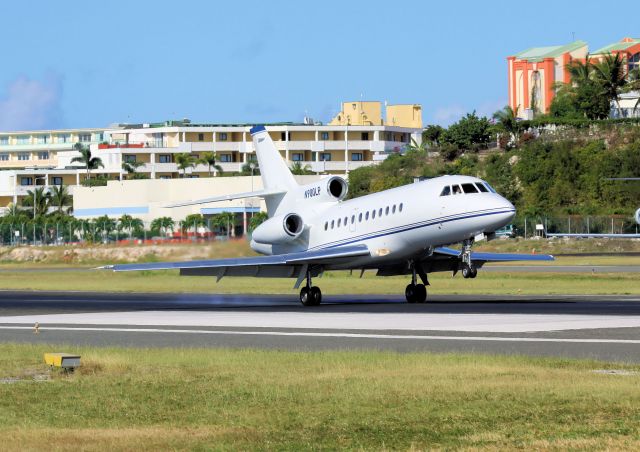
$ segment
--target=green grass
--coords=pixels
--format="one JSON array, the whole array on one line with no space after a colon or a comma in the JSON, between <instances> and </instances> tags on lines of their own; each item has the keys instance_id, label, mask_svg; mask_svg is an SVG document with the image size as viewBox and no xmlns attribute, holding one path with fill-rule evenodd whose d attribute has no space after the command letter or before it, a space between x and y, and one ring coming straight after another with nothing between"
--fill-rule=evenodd
<instances>
[{"instance_id":1,"label":"green grass","mask_svg":"<svg viewBox=\"0 0 640 452\"><path fill-rule=\"evenodd\" d=\"M177 271L151 271L119 273L96 271L46 272L31 273L4 271L0 274L0 289L23 290L61 290L127 292L180 292L203 293L297 294L293 289L294 279L225 278L218 284L213 277L180 277ZM430 294L640 294L640 278L634 273L597 273L593 275L586 273L531 273L507 272L495 273L481 272L475 280L464 280L459 273L454 279L449 273L430 274ZM314 284L319 285L325 294L403 294L409 277L375 277L374 272L366 273L362 279L356 274L351 275L347 272L328 272L321 278L314 279Z\"/></svg>"},{"instance_id":2,"label":"green grass","mask_svg":"<svg viewBox=\"0 0 640 452\"><path fill-rule=\"evenodd\" d=\"M505 449L640 449L640 375L600 375L591 371L613 366L595 362L469 355L401 354L371 351L335 352L293 352L213 349L105 349L65 347L66 351L81 353L84 366L72 376L53 372L51 381L31 382L32 374L47 373L41 354L61 347L0 344L0 376L23 377L26 381L0 385L0 429L3 450L83 449L90 450L226 449L231 450L382 449L472 448ZM615 366L637 372L638 366Z\"/></svg>"}]
</instances>

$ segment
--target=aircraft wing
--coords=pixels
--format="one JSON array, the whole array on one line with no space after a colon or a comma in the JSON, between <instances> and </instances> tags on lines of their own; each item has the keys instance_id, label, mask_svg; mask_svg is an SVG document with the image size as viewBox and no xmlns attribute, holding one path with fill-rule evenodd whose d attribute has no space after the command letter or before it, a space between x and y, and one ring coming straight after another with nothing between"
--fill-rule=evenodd
<instances>
[{"instance_id":1,"label":"aircraft wing","mask_svg":"<svg viewBox=\"0 0 640 452\"><path fill-rule=\"evenodd\" d=\"M306 273L306 269L314 265L330 263L354 257L370 255L367 245L353 245L322 250L291 253L278 255L210 260L202 260L179 262L145 263L137 264L120 264L105 266L100 269L110 269L117 272L132 271L179 269L181 275L192 276L217 276L218 280L225 276L287 277L300 277L300 273Z\"/></svg>"},{"instance_id":2,"label":"aircraft wing","mask_svg":"<svg viewBox=\"0 0 640 452\"><path fill-rule=\"evenodd\" d=\"M279 190L258 190L260 191L245 192L241 193L224 195L196 200L181 202L162 206L165 208L173 208L180 207L203 204L215 202L228 201L239 199L258 197L265 198L263 197L278 195L284 195L286 192Z\"/></svg>"},{"instance_id":3,"label":"aircraft wing","mask_svg":"<svg viewBox=\"0 0 640 452\"><path fill-rule=\"evenodd\" d=\"M518 261L551 261L555 260L552 255L538 254L524 254L502 253L471 252L471 260L475 262L495 262ZM440 247L434 249L434 255L438 255L459 258L462 253L461 251L445 247Z\"/></svg>"}]
</instances>

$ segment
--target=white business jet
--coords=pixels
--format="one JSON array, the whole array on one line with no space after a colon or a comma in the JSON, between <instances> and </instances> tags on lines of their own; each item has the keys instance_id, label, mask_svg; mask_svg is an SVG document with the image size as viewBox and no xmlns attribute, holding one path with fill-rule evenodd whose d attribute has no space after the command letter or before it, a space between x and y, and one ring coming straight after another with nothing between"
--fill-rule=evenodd
<instances>
[{"instance_id":1,"label":"white business jet","mask_svg":"<svg viewBox=\"0 0 640 452\"><path fill-rule=\"evenodd\" d=\"M251 130L264 185L264 190L186 202L169 206L175 207L251 197L265 198L269 218L252 232L251 248L264 256L228 259L159 263L113 265L106 267L118 271L179 269L181 275L214 276L219 280L226 276L281 277L296 278L294 289L304 284L300 292L300 302L307 307L320 304L322 297L320 288L312 285L312 279L328 270L361 270L376 270L379 276L412 275L404 293L409 303L424 303L427 297L428 273L442 271L462 272L463 278L476 278L478 268L488 261L553 260L553 256L483 253L470 251L474 240L489 238L494 231L510 223L515 215L515 207L487 183L477 178L465 176L444 176L348 200L344 199L347 193L347 182L337 175L303 186L298 185L272 141L264 126L255 126ZM462 243L460 251L443 246L455 243Z\"/></svg>"}]
</instances>

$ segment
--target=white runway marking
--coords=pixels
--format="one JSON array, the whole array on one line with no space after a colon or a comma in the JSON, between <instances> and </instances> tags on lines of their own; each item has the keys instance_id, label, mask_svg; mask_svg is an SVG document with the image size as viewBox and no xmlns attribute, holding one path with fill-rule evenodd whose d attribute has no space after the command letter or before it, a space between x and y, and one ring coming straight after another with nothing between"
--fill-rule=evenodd
<instances>
[{"instance_id":1,"label":"white runway marking","mask_svg":"<svg viewBox=\"0 0 640 452\"><path fill-rule=\"evenodd\" d=\"M202 334L219 335L279 336L316 337L378 339L449 340L456 341L482 341L505 342L544 342L567 343L603 343L626 344L640 344L640 340L610 339L552 338L506 337L474 336L437 336L415 335L374 334L360 333L336 333L314 332L288 332L266 331L201 330L179 329L137 328L81 327L50 327L40 328L40 332L49 331L76 331L99 332L125 332L158 333ZM17 330L32 330L34 327L20 326L0 326L0 329Z\"/></svg>"},{"instance_id":2,"label":"white runway marking","mask_svg":"<svg viewBox=\"0 0 640 452\"><path fill-rule=\"evenodd\" d=\"M43 327L50 325L111 325L136 326L215 327L274 328L307 329L370 330L442 331L509 333L542 332L566 330L640 327L640 316L585 315L553 314L459 314L437 313L347 313L305 312L254 312L250 311L236 312L186 311L135 311L133 312L113 312L66 314L52 314L0 317L0 324L23 324L32 325L37 322Z\"/></svg>"}]
</instances>

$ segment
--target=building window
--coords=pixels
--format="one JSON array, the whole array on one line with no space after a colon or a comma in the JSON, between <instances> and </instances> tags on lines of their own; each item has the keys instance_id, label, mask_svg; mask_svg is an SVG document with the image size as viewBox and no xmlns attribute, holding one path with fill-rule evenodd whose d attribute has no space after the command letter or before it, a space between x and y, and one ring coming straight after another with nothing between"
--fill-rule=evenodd
<instances>
[{"instance_id":1,"label":"building window","mask_svg":"<svg viewBox=\"0 0 640 452\"><path fill-rule=\"evenodd\" d=\"M9 159L9 154L7 153L1 153L0 156L0 161L8 161Z\"/></svg>"},{"instance_id":2,"label":"building window","mask_svg":"<svg viewBox=\"0 0 640 452\"><path fill-rule=\"evenodd\" d=\"M102 132L98 133L95 133L94 136L94 141L99 142L103 141L104 136Z\"/></svg>"},{"instance_id":3,"label":"building window","mask_svg":"<svg viewBox=\"0 0 640 452\"><path fill-rule=\"evenodd\" d=\"M23 153L18 153L18 160L23 161L30 160L30 155L31 154L22 152Z\"/></svg>"},{"instance_id":4,"label":"building window","mask_svg":"<svg viewBox=\"0 0 640 452\"><path fill-rule=\"evenodd\" d=\"M9 143L9 137L5 136L4 137L0 137L0 145L8 145Z\"/></svg>"},{"instance_id":5,"label":"building window","mask_svg":"<svg viewBox=\"0 0 640 452\"><path fill-rule=\"evenodd\" d=\"M356 152L352 153L351 158L352 161L362 161L363 159L363 154L361 153L354 153Z\"/></svg>"},{"instance_id":6,"label":"building window","mask_svg":"<svg viewBox=\"0 0 640 452\"><path fill-rule=\"evenodd\" d=\"M21 177L20 181L20 185L23 186L29 186L33 185L33 179L30 177Z\"/></svg>"},{"instance_id":7,"label":"building window","mask_svg":"<svg viewBox=\"0 0 640 452\"><path fill-rule=\"evenodd\" d=\"M48 160L49 158L49 152L47 151L41 151L43 152L38 152L38 159L41 160Z\"/></svg>"},{"instance_id":8,"label":"building window","mask_svg":"<svg viewBox=\"0 0 640 452\"><path fill-rule=\"evenodd\" d=\"M58 186L64 185L63 184L63 178L59 176L56 176L52 177L52 184Z\"/></svg>"},{"instance_id":9,"label":"building window","mask_svg":"<svg viewBox=\"0 0 640 452\"><path fill-rule=\"evenodd\" d=\"M281 132L281 141L287 141L287 136L286 132Z\"/></svg>"},{"instance_id":10,"label":"building window","mask_svg":"<svg viewBox=\"0 0 640 452\"><path fill-rule=\"evenodd\" d=\"M37 144L46 144L48 141L48 136L46 135L38 135L37 140Z\"/></svg>"},{"instance_id":11,"label":"building window","mask_svg":"<svg viewBox=\"0 0 640 452\"><path fill-rule=\"evenodd\" d=\"M160 174L159 179L168 180L166 179L171 179L172 177L168 175L161 175Z\"/></svg>"},{"instance_id":12,"label":"building window","mask_svg":"<svg viewBox=\"0 0 640 452\"><path fill-rule=\"evenodd\" d=\"M233 161L232 156L232 154L221 154L219 158L220 158L220 162L229 163Z\"/></svg>"},{"instance_id":13,"label":"building window","mask_svg":"<svg viewBox=\"0 0 640 452\"><path fill-rule=\"evenodd\" d=\"M197 175L192 175L194 174L190 175L189 174L188 178L198 178L201 176Z\"/></svg>"},{"instance_id":14,"label":"building window","mask_svg":"<svg viewBox=\"0 0 640 452\"><path fill-rule=\"evenodd\" d=\"M369 133L367 132L362 132L361 135L361 140L364 141L368 141L369 139Z\"/></svg>"},{"instance_id":15,"label":"building window","mask_svg":"<svg viewBox=\"0 0 640 452\"><path fill-rule=\"evenodd\" d=\"M292 161L295 161L300 162L304 160L304 154L302 153L293 153L292 156Z\"/></svg>"},{"instance_id":16,"label":"building window","mask_svg":"<svg viewBox=\"0 0 640 452\"><path fill-rule=\"evenodd\" d=\"M164 154L160 154L162 155L159 155L159 163L171 163L171 155Z\"/></svg>"},{"instance_id":17,"label":"building window","mask_svg":"<svg viewBox=\"0 0 640 452\"><path fill-rule=\"evenodd\" d=\"M331 161L331 153L320 153L320 161Z\"/></svg>"},{"instance_id":18,"label":"building window","mask_svg":"<svg viewBox=\"0 0 640 452\"><path fill-rule=\"evenodd\" d=\"M65 143L70 142L70 135L68 134L59 134L58 136L57 134L57 139L58 143Z\"/></svg>"},{"instance_id":19,"label":"building window","mask_svg":"<svg viewBox=\"0 0 640 452\"><path fill-rule=\"evenodd\" d=\"M30 142L30 137L28 136L22 135L24 136L18 136L17 139L17 144L22 145L29 144Z\"/></svg>"},{"instance_id":20,"label":"building window","mask_svg":"<svg viewBox=\"0 0 640 452\"><path fill-rule=\"evenodd\" d=\"M78 138L80 142L91 142L91 134L79 134Z\"/></svg>"},{"instance_id":21,"label":"building window","mask_svg":"<svg viewBox=\"0 0 640 452\"><path fill-rule=\"evenodd\" d=\"M204 141L204 133L198 133L198 141Z\"/></svg>"},{"instance_id":22,"label":"building window","mask_svg":"<svg viewBox=\"0 0 640 452\"><path fill-rule=\"evenodd\" d=\"M136 161L136 155L128 154L130 155L123 155L123 161L127 163L135 163Z\"/></svg>"},{"instance_id":23,"label":"building window","mask_svg":"<svg viewBox=\"0 0 640 452\"><path fill-rule=\"evenodd\" d=\"M329 132L321 132L321 140L329 140Z\"/></svg>"},{"instance_id":24,"label":"building window","mask_svg":"<svg viewBox=\"0 0 640 452\"><path fill-rule=\"evenodd\" d=\"M228 137L228 134L225 132L220 132L219 135L219 141L227 141Z\"/></svg>"},{"instance_id":25,"label":"building window","mask_svg":"<svg viewBox=\"0 0 640 452\"><path fill-rule=\"evenodd\" d=\"M393 136L392 132L385 132L385 140L388 141L393 141Z\"/></svg>"}]
</instances>

